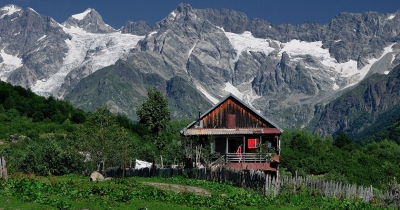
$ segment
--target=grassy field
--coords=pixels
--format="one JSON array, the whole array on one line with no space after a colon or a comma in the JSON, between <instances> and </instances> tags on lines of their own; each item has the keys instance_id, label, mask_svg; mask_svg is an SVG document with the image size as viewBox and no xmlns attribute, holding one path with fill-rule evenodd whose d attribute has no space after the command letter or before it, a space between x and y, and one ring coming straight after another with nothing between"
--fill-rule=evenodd
<instances>
[{"instance_id":1,"label":"grassy field","mask_svg":"<svg viewBox=\"0 0 400 210\"><path fill-rule=\"evenodd\" d=\"M286 192L276 197L266 197L257 192L214 182L177 177L171 178L145 178L133 177L122 179L116 179L103 182L90 182L88 178L75 175L68 175L57 177L25 177L0 181L0 210L13 209L150 209L230 209L351 209L385 209L376 205L353 200L324 198L320 196L313 195L304 188L295 193ZM144 182L161 183L167 184L182 185L181 192L176 193L176 188L168 187L160 189L142 183ZM192 187L200 187L212 194L205 196L195 195L186 189Z\"/></svg>"}]
</instances>

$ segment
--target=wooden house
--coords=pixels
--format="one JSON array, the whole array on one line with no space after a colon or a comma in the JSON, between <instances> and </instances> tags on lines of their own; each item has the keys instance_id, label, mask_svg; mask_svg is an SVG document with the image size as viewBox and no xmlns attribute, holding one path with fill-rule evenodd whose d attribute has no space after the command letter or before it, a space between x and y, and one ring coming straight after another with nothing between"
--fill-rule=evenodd
<instances>
[{"instance_id":1,"label":"wooden house","mask_svg":"<svg viewBox=\"0 0 400 210\"><path fill-rule=\"evenodd\" d=\"M199 116L197 120L191 123L185 128L181 130L181 134L188 137L195 138L199 144L208 143L212 153L219 154L219 161L222 162L232 169L239 170L247 170L251 169L258 170L263 170L272 174L278 175L279 171L280 142L279 138L283 130L270 120L260 114L255 109L248 105L238 98L231 94L229 94L214 106L206 112Z\"/></svg>"}]
</instances>

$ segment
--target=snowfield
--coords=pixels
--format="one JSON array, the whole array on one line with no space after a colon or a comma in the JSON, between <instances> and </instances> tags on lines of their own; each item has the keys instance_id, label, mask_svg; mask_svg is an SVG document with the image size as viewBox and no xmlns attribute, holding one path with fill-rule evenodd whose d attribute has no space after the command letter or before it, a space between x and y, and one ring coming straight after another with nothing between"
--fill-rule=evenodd
<instances>
[{"instance_id":1,"label":"snowfield","mask_svg":"<svg viewBox=\"0 0 400 210\"><path fill-rule=\"evenodd\" d=\"M31 89L37 93L46 93L44 92L56 93L60 87L69 72L84 65L91 65L91 74L99 69L112 65L122 56L129 53L136 45L140 39L144 38L144 36L140 36L129 34L121 34L120 32L101 34L89 33L80 28L75 27L67 28L61 25L64 31L72 36L72 40L66 39L65 41L68 46L69 50L64 59L62 67L60 68L58 72L52 75L46 81L38 80L36 83Z\"/></svg>"},{"instance_id":2,"label":"snowfield","mask_svg":"<svg viewBox=\"0 0 400 210\"><path fill-rule=\"evenodd\" d=\"M270 54L273 50L276 50L274 48L270 47L269 43L267 39L255 38L250 31L245 31L245 32L241 34L237 34L229 32L225 32L225 34L228 38L233 47L236 51L237 56L236 57L234 61L238 61L239 57L243 52L247 52L248 53L251 51L264 53L266 55ZM219 29L223 30L223 27Z\"/></svg>"},{"instance_id":3,"label":"snowfield","mask_svg":"<svg viewBox=\"0 0 400 210\"><path fill-rule=\"evenodd\" d=\"M220 100L214 97L201 87L200 85L196 84L195 84L197 89L208 99L214 104L218 103L219 101Z\"/></svg>"},{"instance_id":4,"label":"snowfield","mask_svg":"<svg viewBox=\"0 0 400 210\"><path fill-rule=\"evenodd\" d=\"M0 19L6 16L7 15L11 15L16 12L21 11L21 9L16 7L15 5L9 5L11 6L6 6L1 8L2 11L6 11L6 13L4 13L4 14L0 16Z\"/></svg>"},{"instance_id":5,"label":"snowfield","mask_svg":"<svg viewBox=\"0 0 400 210\"><path fill-rule=\"evenodd\" d=\"M3 60L4 61L0 63L0 80L2 81L6 81L10 73L14 70L22 66L23 65L22 60L22 59L17 57L17 56L10 55L4 52L4 50L3 48L0 52L0 56L1 56Z\"/></svg>"},{"instance_id":6,"label":"snowfield","mask_svg":"<svg viewBox=\"0 0 400 210\"><path fill-rule=\"evenodd\" d=\"M322 41L310 42L295 40L291 40L290 42L284 43L274 40L256 38L252 36L251 32L247 31L241 34L237 34L229 32L225 32L225 33L236 52L237 55L233 62L236 62L242 53L251 51L264 53L265 55L269 55L272 51L277 50L279 51L278 56L281 56L283 52L287 53L292 61L296 61L300 62L307 55L313 56L319 60L322 65L327 68L320 68L305 66L307 68L313 70L320 70L332 72L332 71L336 72L337 76L343 78L348 78L357 77L356 82L353 83L345 87L346 88L355 85L365 77L374 63L379 60L388 53L393 52L392 45L386 47L381 57L368 60L368 64L361 69L357 69L357 61L353 60L343 63L338 63L335 59L330 56L329 49L322 49ZM229 92L228 89L230 89L232 94L234 94L240 98L245 96L239 97L240 94L236 93L237 89L235 91L231 88L225 88L224 90ZM275 42L279 48L275 49L270 46L270 42ZM335 83L332 89L335 90L340 90L339 86ZM395 18L391 16L388 18ZM220 29L224 31L221 27Z\"/></svg>"}]
</instances>

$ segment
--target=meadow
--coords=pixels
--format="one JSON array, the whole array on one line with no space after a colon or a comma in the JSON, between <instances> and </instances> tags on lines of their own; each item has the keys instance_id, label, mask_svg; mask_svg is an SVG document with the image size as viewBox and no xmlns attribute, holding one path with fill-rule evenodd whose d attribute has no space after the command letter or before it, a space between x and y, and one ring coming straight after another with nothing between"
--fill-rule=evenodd
<instances>
[{"instance_id":1,"label":"meadow","mask_svg":"<svg viewBox=\"0 0 400 210\"><path fill-rule=\"evenodd\" d=\"M0 209L125 209L390 209L394 207L383 205L377 202L367 203L357 199L335 198L327 198L301 187L294 192L290 187L284 189L275 197L267 197L256 191L208 181L192 179L182 177L162 178L158 177L150 178L133 177L116 179L102 182L90 182L88 177L69 174L70 175L45 177L39 176L14 175L9 180L0 180ZM210 196L201 196L184 190L177 192L166 188L160 189L144 184L146 182L176 184L187 187L191 186L200 187L210 192Z\"/></svg>"}]
</instances>

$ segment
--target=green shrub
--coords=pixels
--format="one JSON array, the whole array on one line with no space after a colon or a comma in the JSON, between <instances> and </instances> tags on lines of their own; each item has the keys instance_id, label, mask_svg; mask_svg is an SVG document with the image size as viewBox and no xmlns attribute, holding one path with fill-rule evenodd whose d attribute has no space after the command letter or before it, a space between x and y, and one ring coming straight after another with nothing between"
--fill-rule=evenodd
<instances>
[{"instance_id":1,"label":"green shrub","mask_svg":"<svg viewBox=\"0 0 400 210\"><path fill-rule=\"evenodd\" d=\"M46 175L50 174L55 175L61 175L70 173L83 171L84 165L83 156L76 152L62 150L58 143L55 141L54 137L50 136L44 140L30 143L19 167L20 170L26 173L32 173L38 175Z\"/></svg>"}]
</instances>

